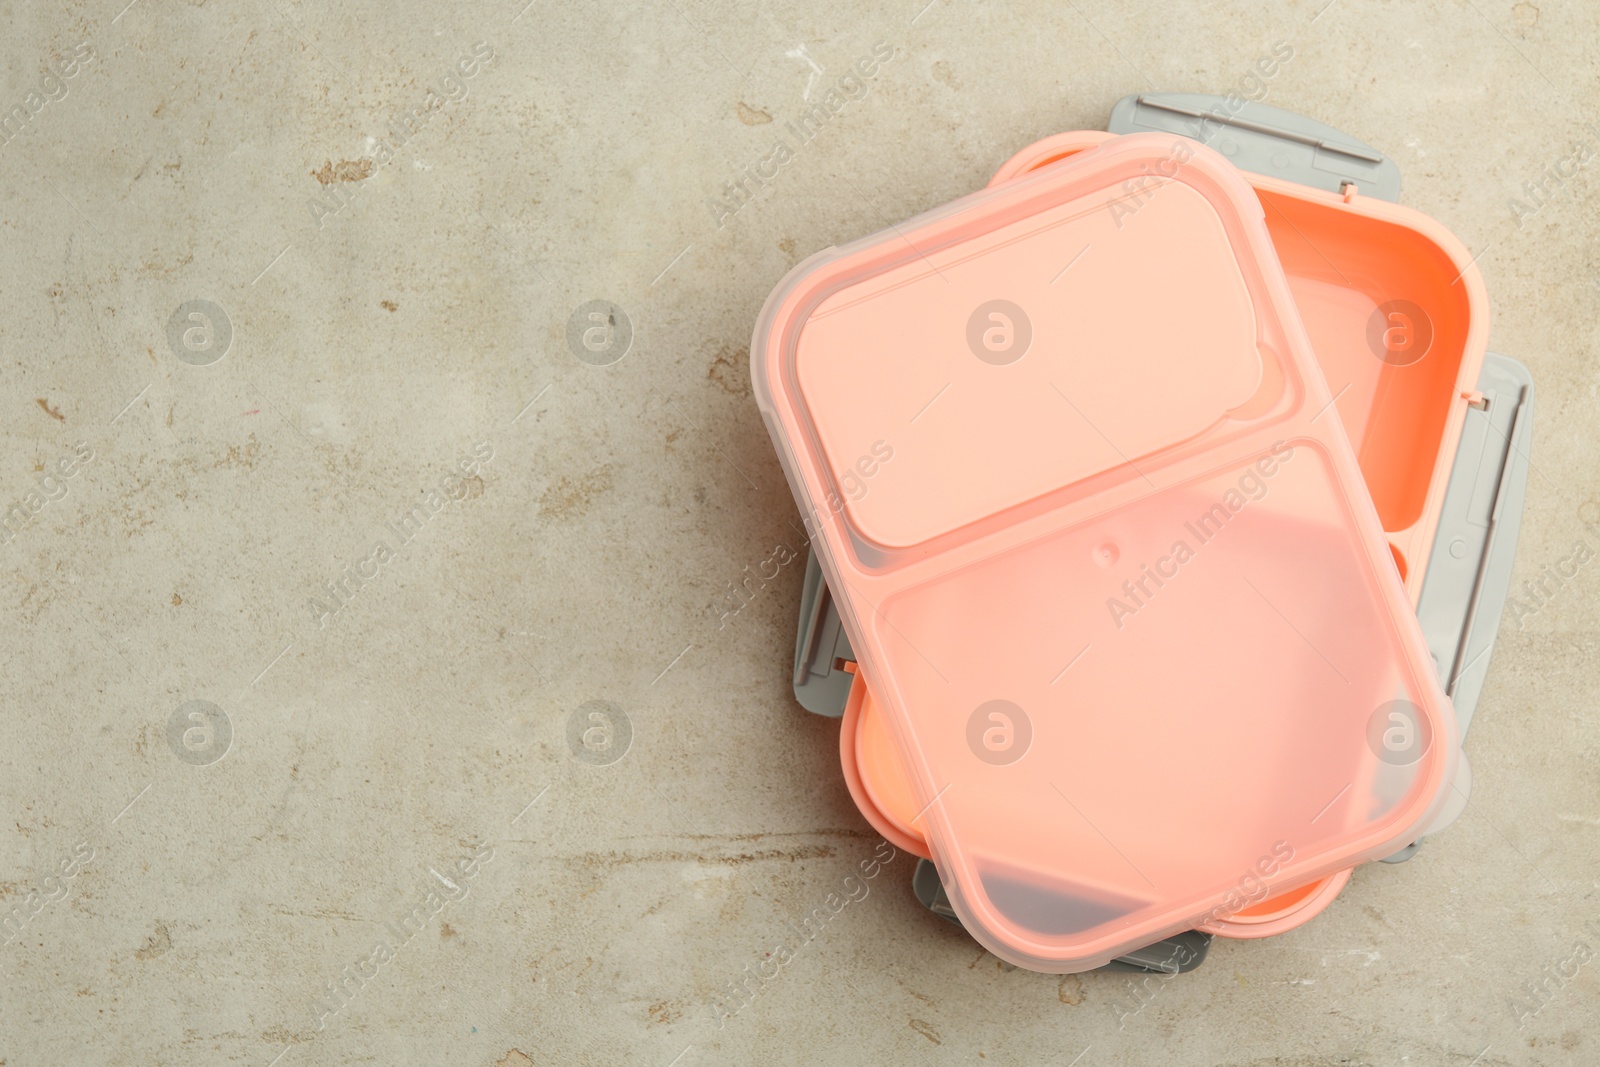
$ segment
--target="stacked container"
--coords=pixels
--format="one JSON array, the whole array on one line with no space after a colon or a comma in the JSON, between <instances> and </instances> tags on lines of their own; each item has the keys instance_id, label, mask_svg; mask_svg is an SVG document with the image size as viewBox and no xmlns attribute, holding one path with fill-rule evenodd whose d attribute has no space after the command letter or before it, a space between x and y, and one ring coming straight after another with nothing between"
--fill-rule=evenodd
<instances>
[{"instance_id":1,"label":"stacked container","mask_svg":"<svg viewBox=\"0 0 1600 1067\"><path fill-rule=\"evenodd\" d=\"M767 300L751 348L756 395L813 542L795 664L796 695L812 710L843 715L840 762L860 810L891 842L933 862L917 871L917 894L1006 961L1061 973L1110 964L1179 971L1202 959L1208 934L1254 938L1296 927L1324 908L1362 861L1400 857L1459 813L1470 785L1450 694L1476 696L1505 591L1525 468L1531 386L1511 360L1484 368L1488 300L1466 249L1434 221L1361 189L1398 194L1394 164L1337 132L1258 104L1219 112L1215 98L1162 96L1119 102L1110 133L1065 134L1024 149L981 192L799 265ZM1289 177L1242 173L1257 156Z\"/></svg>"}]
</instances>

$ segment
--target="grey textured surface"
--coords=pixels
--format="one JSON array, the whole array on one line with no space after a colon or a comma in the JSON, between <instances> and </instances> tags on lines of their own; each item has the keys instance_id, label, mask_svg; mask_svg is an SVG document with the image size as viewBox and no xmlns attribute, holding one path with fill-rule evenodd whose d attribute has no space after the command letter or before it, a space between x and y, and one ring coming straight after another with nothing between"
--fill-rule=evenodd
<instances>
[{"instance_id":1,"label":"grey textured surface","mask_svg":"<svg viewBox=\"0 0 1600 1067\"><path fill-rule=\"evenodd\" d=\"M0 901L16 915L0 949L0 1060L7 1064L419 1064L853 1062L1590 1065L1600 1056L1600 792L1595 783L1599 583L1589 562L1537 599L1525 588L1600 539L1600 435L1595 434L1600 8L1516 3L1109 4L750 5L679 1L612 8L553 4L74 3L0 5L0 107L25 109L0 147L0 503L29 509L0 550L5 745L0 747ZM1004 968L912 899L906 855L860 882L877 845L838 780L835 723L801 712L788 688L801 569L796 515L748 390L747 343L762 298L799 258L977 188L1010 153L1049 132L1100 127L1120 96L1146 90L1230 91L1280 39L1295 53L1263 87L1267 102L1321 119L1396 157L1407 203L1440 219L1479 255L1494 306L1493 346L1528 363L1541 393L1517 578L1468 746L1477 781L1468 813L1406 865L1364 867L1330 910L1300 931L1265 942L1217 942L1200 971L1136 986L1128 975L1043 976ZM612 301L632 326L631 349L611 363L568 350L569 317L589 300ZM894 56L800 146L787 128L881 40ZM793 155L738 211L707 206L782 139ZM199 321L168 322L191 299L220 307L233 335L219 359ZM442 103L396 151L390 121L431 99ZM494 57L449 88L440 80L481 41ZM728 990L783 945L746 1007ZM43 73L83 41L93 53L69 79ZM386 527L418 504L415 537ZM343 602L324 590L351 566Z\"/></svg>"}]
</instances>

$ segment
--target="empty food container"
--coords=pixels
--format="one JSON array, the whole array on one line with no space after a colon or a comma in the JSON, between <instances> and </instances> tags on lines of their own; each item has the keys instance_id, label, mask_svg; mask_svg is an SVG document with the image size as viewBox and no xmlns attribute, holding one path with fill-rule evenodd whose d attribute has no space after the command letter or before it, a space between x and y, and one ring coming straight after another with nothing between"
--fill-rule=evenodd
<instances>
[{"instance_id":1,"label":"empty food container","mask_svg":"<svg viewBox=\"0 0 1600 1067\"><path fill-rule=\"evenodd\" d=\"M1404 274L1386 273L1402 287L1388 291L1346 251L1349 242L1315 239L1280 214L1274 241L1296 238L1322 261L1325 284L1335 275L1358 292L1330 296L1311 278L1290 273L1290 286L1309 306L1325 308L1308 319L1312 340L1341 400L1351 392L1363 400L1351 416L1341 405L1340 420L1361 427L1364 471L1415 485L1449 479L1430 528L1443 551L1412 588L1436 664L1444 675L1465 731L1477 698L1509 580L1527 472L1532 386L1525 368L1506 357L1491 354L1479 377L1479 389L1452 394L1476 363L1468 329L1445 331L1457 341L1439 344L1431 320L1452 315L1452 304L1430 297L1419 303L1394 293L1438 292L1437 278L1407 290ZM1399 169L1375 150L1314 121L1255 103L1229 109L1221 97L1170 94L1126 98L1113 110L1112 130L1162 129L1211 139L1238 164L1354 201L1355 183L1384 200L1398 197ZM853 702L841 738L841 755L850 789L870 821L897 845L924 856L928 850L913 822L917 809L862 680L854 679L852 656L814 561L807 568L795 665L796 693L806 707L823 714L844 714L853 678L862 699ZM1349 878L1346 871L1248 905L1201 927L1229 937L1265 937L1303 923L1327 905ZM1408 408L1382 401L1406 387L1426 405L1444 409L1458 397L1468 404L1456 449L1447 448L1452 428L1445 425L1438 448L1395 449L1405 435L1370 431L1408 418ZM1018 153L994 178L996 184L1097 144L1109 135L1079 132L1047 139ZM1370 308L1368 325L1392 299L1413 308L1395 336L1364 336L1360 314L1329 314L1325 309ZM1455 802L1436 823L1454 818L1470 789L1469 769L1463 757L1453 790ZM923 889L935 884L918 868L919 897L942 914L949 912ZM1467 313L1482 318L1481 291L1467 291ZM1306 229L1317 234L1339 227L1336 203L1327 222ZM1425 471L1426 476L1394 474L1408 462ZM1423 245L1431 238L1422 234L1392 244ZM1352 357L1364 347L1375 359L1365 362ZM1404 551L1395 544L1396 562L1404 574ZM1414 843L1387 859L1408 859ZM1426 358L1422 374L1410 370Z\"/></svg>"},{"instance_id":2,"label":"empty food container","mask_svg":"<svg viewBox=\"0 0 1600 1067\"><path fill-rule=\"evenodd\" d=\"M1003 959L1047 971L1083 970L1199 924L1232 918L1260 886L1291 890L1405 846L1445 808L1457 761L1455 724L1378 516L1303 327L1255 192L1222 156L1175 135L1119 137L798 266L764 308L751 353L757 394L863 676L869 678L952 909L971 933ZM1469 264L1460 279L1482 291Z\"/></svg>"}]
</instances>

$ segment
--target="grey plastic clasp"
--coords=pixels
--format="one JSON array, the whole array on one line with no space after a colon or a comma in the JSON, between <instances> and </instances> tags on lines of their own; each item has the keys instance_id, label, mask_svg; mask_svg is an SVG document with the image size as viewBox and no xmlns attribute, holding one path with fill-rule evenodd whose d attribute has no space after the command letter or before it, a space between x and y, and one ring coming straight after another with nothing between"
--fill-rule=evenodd
<instances>
[{"instance_id":1,"label":"grey plastic clasp","mask_svg":"<svg viewBox=\"0 0 1600 1067\"><path fill-rule=\"evenodd\" d=\"M1360 195L1398 202L1401 176L1397 165L1378 151L1325 124L1267 104L1208 94L1184 93L1151 93L1124 97L1115 104L1106 128L1112 133L1163 131L1187 136L1218 150L1239 168L1336 193L1344 193L1347 185L1356 185Z\"/></svg>"},{"instance_id":2,"label":"grey plastic clasp","mask_svg":"<svg viewBox=\"0 0 1600 1067\"><path fill-rule=\"evenodd\" d=\"M1533 384L1529 370L1518 361L1495 353L1488 353L1477 386L1487 403L1468 407L1418 605L1418 616L1443 685L1453 703L1462 740L1471 724L1486 676L1490 657L1509 591L1531 463ZM1462 766L1454 786L1463 803L1471 786L1470 766L1462 755ZM1410 859L1421 840L1384 859L1392 863Z\"/></svg>"},{"instance_id":3,"label":"grey plastic clasp","mask_svg":"<svg viewBox=\"0 0 1600 1067\"><path fill-rule=\"evenodd\" d=\"M1418 614L1443 683L1454 704L1461 733L1465 735L1479 701L1498 625L1507 600L1529 473L1534 389L1530 372L1521 362L1492 352L1487 357L1477 386L1488 404L1468 408L1418 606Z\"/></svg>"},{"instance_id":4,"label":"grey plastic clasp","mask_svg":"<svg viewBox=\"0 0 1600 1067\"><path fill-rule=\"evenodd\" d=\"M806 570L803 582L793 675L793 686L796 698L806 710L824 716L838 718L843 716L854 676L840 667L841 662L854 662L854 655L814 553L808 551Z\"/></svg>"}]
</instances>

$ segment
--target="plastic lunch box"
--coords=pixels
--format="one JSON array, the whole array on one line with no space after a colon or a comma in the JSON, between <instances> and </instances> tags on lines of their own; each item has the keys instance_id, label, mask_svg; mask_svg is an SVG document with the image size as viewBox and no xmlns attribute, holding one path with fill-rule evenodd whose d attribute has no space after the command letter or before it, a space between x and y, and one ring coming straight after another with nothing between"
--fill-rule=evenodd
<instances>
[{"instance_id":1,"label":"plastic lunch box","mask_svg":"<svg viewBox=\"0 0 1600 1067\"><path fill-rule=\"evenodd\" d=\"M1278 177L1255 181L1274 245L1337 401L1338 416L1357 448L1363 475L1390 544L1464 728L1472 713L1506 590L1527 467L1532 385L1520 363L1490 355L1476 392L1457 388L1473 381L1484 330L1483 292L1469 270L1442 272L1466 257L1435 224L1399 209L1373 211L1360 196L1391 200L1398 194L1398 169L1381 155L1325 126L1258 104L1225 114L1214 97L1168 95L1126 98L1113 110L1112 131L1151 129L1205 136L1241 166ZM808 570L795 668L796 695L810 709L835 716L850 705L840 744L847 779L865 814L894 842L924 856L931 850L913 824L919 809L894 743L860 675L852 679L853 656L814 559ZM1325 907L1349 877L1346 869L1243 908L1214 909L1198 927L1225 936L1262 936L1298 925ZM1000 170L993 186L1106 140L1105 134L1066 134L1027 148ZM1164 941L1124 957L1127 966L1186 970L1204 957L1204 936L1198 942ZM1364 336L1374 319L1422 327L1417 351L1387 350L1387 335ZM923 863L914 878L919 897L938 913L955 914L933 870ZM1456 781L1445 818L1458 812L1469 786L1464 760ZM1138 179L1131 207L1142 208L1151 195ZM1403 293L1405 319L1383 319ZM1153 948L1176 951L1153 959ZM1340 194L1318 197L1307 188ZM1406 858L1414 845L1389 858Z\"/></svg>"},{"instance_id":2,"label":"plastic lunch box","mask_svg":"<svg viewBox=\"0 0 1600 1067\"><path fill-rule=\"evenodd\" d=\"M1124 135L800 265L766 302L751 348L755 391L856 654L903 764L949 904L969 933L1004 960L1045 971L1082 971L1236 909L1242 886L1302 886L1407 845L1446 805L1457 766L1456 725L1350 445L1304 330L1255 192L1220 154L1170 133ZM1419 215L1414 227L1435 230L1433 253L1412 266L1455 281L1467 351L1482 347L1481 284L1460 244ZM1415 742L1395 761L1375 741L1397 716ZM1451 404L1444 419L1458 436L1463 407ZM1386 211L1320 194L1381 220Z\"/></svg>"},{"instance_id":3,"label":"plastic lunch box","mask_svg":"<svg viewBox=\"0 0 1600 1067\"><path fill-rule=\"evenodd\" d=\"M1495 625L1503 606L1527 469L1531 383L1524 367L1503 357L1491 356L1479 384L1485 403L1467 422L1435 539L1445 554L1430 566L1419 610L1438 666L1445 673L1464 729L1475 703ZM1283 140L1300 149L1302 164L1316 161L1307 146L1327 144L1327 135L1339 138L1348 165L1296 176L1303 184L1325 183L1332 190L1349 180L1348 153L1361 152L1370 166L1361 179L1390 199L1398 193L1398 172L1390 162L1332 131L1283 112L1263 108L1243 117L1245 144L1226 138L1221 145L1243 164L1281 171L1292 165ZM904 787L903 772L877 773L886 742L868 696L854 728L847 722L842 745L851 787L870 814L874 794L883 801L888 832L901 828L914 813ZM1270 899L1202 927L1232 937L1259 937L1286 930L1311 918L1330 902L1346 879L1341 876ZM1128 98L1113 113L1113 125L1169 123L1203 117L1214 98L1185 96ZM1098 134L1067 134L1026 149L1003 168L996 181L1106 137ZM916 883L925 903L944 913L932 890L938 880L921 877ZM1465 763L1456 784L1457 812L1471 786ZM1313 332L1320 353L1338 348ZM1405 859L1416 849L1413 844L1389 860ZM869 756L855 775L858 751ZM913 840L909 848L923 854L927 847ZM1349 272L1351 264L1340 256L1336 262ZM1372 465L1371 453L1362 455L1364 468ZM1476 619L1490 620L1488 626L1475 626Z\"/></svg>"}]
</instances>

